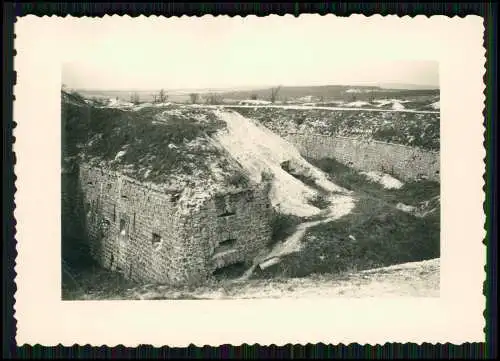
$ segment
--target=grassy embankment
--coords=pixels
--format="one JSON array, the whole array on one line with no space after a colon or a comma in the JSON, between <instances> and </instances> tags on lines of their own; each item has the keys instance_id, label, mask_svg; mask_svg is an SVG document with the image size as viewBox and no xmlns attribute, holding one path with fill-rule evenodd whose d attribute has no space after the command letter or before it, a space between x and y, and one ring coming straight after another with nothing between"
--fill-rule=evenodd
<instances>
[{"instance_id":1,"label":"grassy embankment","mask_svg":"<svg viewBox=\"0 0 500 361\"><path fill-rule=\"evenodd\" d=\"M438 195L440 191L439 183L427 181L411 182L398 189L385 189L379 184L368 181L366 177L332 159L323 159L318 161L308 160L329 174L333 182L355 192L357 200L355 209L349 214L335 221L318 225L307 230L303 240L303 248L300 252L286 256L281 263L262 272L256 277L301 277L316 273L330 273L337 274L407 262L424 260L440 257L440 214L439 209L424 217L419 217L396 208L396 204L400 202L409 205L417 205Z\"/></svg>"}]
</instances>

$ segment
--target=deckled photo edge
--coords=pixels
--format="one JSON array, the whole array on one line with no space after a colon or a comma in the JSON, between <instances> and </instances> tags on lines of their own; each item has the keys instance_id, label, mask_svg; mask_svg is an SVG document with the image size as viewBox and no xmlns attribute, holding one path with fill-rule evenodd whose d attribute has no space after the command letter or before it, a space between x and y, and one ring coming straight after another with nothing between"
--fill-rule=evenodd
<instances>
[{"instance_id":1,"label":"deckled photo edge","mask_svg":"<svg viewBox=\"0 0 500 361\"><path fill-rule=\"evenodd\" d=\"M52 227L54 222L49 220L50 217L44 213L40 215L40 209L33 209L36 204L45 204L43 205L51 204L56 201L60 202L60 178L52 178L52 176L59 172L60 164L60 156L56 157L54 155L60 155L60 147L58 144L61 135L60 124L61 123L51 120L46 127L40 128L42 123L33 121L39 115L57 114L53 111L59 111L59 106L55 107L47 104L55 104L54 100L51 96L56 93L55 89L60 87L61 78L60 69L57 77L54 77L56 71L62 64L61 58L51 59L56 61L51 65L47 55L46 57L42 56L40 62L36 64L28 58L30 51L35 51L30 49L23 51L22 46L31 46L38 51L42 45L37 45L35 38L30 38L27 36L33 36L37 31L36 26L47 26L47 30L51 26L44 25L39 21L43 19L26 17L25 18L19 19L16 25L16 29L20 29L16 43L21 45L20 49L16 44L17 55L15 61L15 67L18 74L18 84L15 88L16 100L14 104L15 113L14 114L14 119L18 124L17 128L13 131L16 138L16 142L14 145L14 149L18 162L15 169L15 173L17 177L16 188L17 188L15 217L18 224L17 227L17 234L16 239L18 243L17 245L18 255L16 262L16 284L18 285L18 290L16 293L16 307L15 305L16 312L15 316L18 323L18 330L20 331L21 341L24 337L25 342L30 343L39 343L35 340L39 338L44 345L48 342L54 345L60 343L58 340L64 340L63 344L84 343L89 343L84 340L97 340L96 335L84 335L84 333L93 331L93 325L86 325L80 330L79 339L73 339L73 342L69 339L64 339L62 334L64 330L70 330L71 326L66 323L57 323L54 327L53 332L46 332L43 334L44 325L40 323L41 318L37 313L40 309L40 305L43 304L50 307L55 307L67 315L68 315L81 310L87 317L92 316L93 312L97 311L101 315L105 315L106 312L115 309L119 309L119 312L115 312L113 316L115 321L120 320L123 326L129 325L130 326L144 325L144 322L131 319L127 320L120 317L128 313L127 311L136 311L140 312L144 311L144 307L140 304L147 304L152 310L153 315L147 317L147 319L154 319L154 316L158 316L160 315L167 318L172 315L165 309L166 305L172 306L176 313L182 310L186 312L191 311L199 305L202 308L206 310L208 304L213 305L213 314L208 311L208 316L204 316L200 309L193 312L193 316L207 321L217 316L216 310L221 311L225 309L227 313L232 308L227 305L232 304L236 306L235 310L242 310L242 307L248 307L255 304L255 308L263 306L256 306L259 305L267 305L274 311L284 308L281 306L285 300L272 300L268 301L264 300L253 300L249 302L243 301L231 301L227 300L219 301L162 301L164 302L153 301L125 302L128 304L116 303L121 301L102 301L96 302L86 301L85 303L79 302L70 302L64 303L53 298L56 294L60 298L60 287L59 285L57 290L49 286L49 294L43 294L44 290L46 293L48 290L43 288L43 284L37 283L40 288L34 287L38 290L28 290L24 288L19 289L24 284L31 284L30 279L34 276L33 269L36 264L43 265L44 259L39 257L34 257L34 252L38 252L42 249L35 247L32 251L28 246L32 245L36 238L39 240L47 238L45 236L60 237L60 229ZM443 106L442 111L442 117L441 144L445 143L449 145L453 143L453 137L457 137L459 139L471 139L472 135L479 136L480 133L481 141L484 136L484 128L478 129L469 129L472 131L464 137L464 134L455 134L456 131L444 130L445 126L452 123L444 120L446 113L450 109L445 106L452 104L452 100L463 99L454 95L446 92L447 87L443 84L441 84L441 98ZM248 335L232 335L236 341L242 341L235 344L246 342L252 344L251 339L263 341L267 339L273 340L267 343L280 344L284 344L289 342L282 342L278 341L270 335L266 337L266 336L259 333L264 330L251 322L251 318L261 317L265 317L265 316L253 310L247 310L244 319L254 326L248 330L247 329ZM481 155L480 164L472 164L472 159L464 159L467 165L472 166L471 172L477 173L481 172L481 174L475 174L467 181L474 182L478 186L480 186L481 212L484 201L484 193L482 190L484 183L483 174L484 176L484 162L485 152L482 141L480 142L478 137L476 144L481 144L481 149L477 149L477 156L475 152L470 158L474 158L477 163L480 153ZM322 342L330 343L328 341L330 336L320 333L326 331L326 327L319 327L309 320L302 318L303 325L307 326L314 330L316 325L316 332L311 333L317 338L314 340L306 340L306 335L302 334L299 332L290 332L290 336L284 336L284 341L288 341L291 343ZM479 85L479 75L481 75L481 84L482 88L477 90L474 94L481 100L481 115L484 108L484 100L485 98L483 92L485 88L482 78L485 72L484 65L486 61L484 56L486 51L482 47L482 36L480 45L482 50L481 57L481 61L476 61L475 65L481 65L481 71L473 78L469 79L474 82L473 85ZM356 304L366 308L371 304L378 303L379 299L377 302L365 300L349 300L349 303L341 300L336 300L326 301L314 301L319 305L324 306L333 305L337 303L344 306L351 304ZM476 17L467 17L463 19L455 18L448 18L434 16L428 19L418 19L418 17L413 18L415 21L418 20L430 23L435 20L437 22L441 21L444 28L445 27L444 23L452 21L456 23L458 28L460 23L464 23L475 20ZM54 283L56 277L60 278L60 265L56 266L53 264L48 272L40 271L40 277L37 281L42 281L49 282L45 285ZM451 264L449 262L442 265L441 271L442 273L441 277L443 278L445 272L452 272L455 270L465 277L471 286L473 284L479 287L473 279L474 275L472 274L467 275L464 270L453 269ZM479 249L474 248L476 251L470 254L476 255L478 258L482 258L482 263L486 259L484 258L486 246L482 243L486 233L484 229L485 219L484 212L481 216L481 244L483 249ZM114 342L117 344L122 344L135 346L135 342L130 339L125 341L121 336L126 337L126 335L120 335L118 331L116 335L107 336L105 344L110 345ZM445 163L447 158L449 162L453 158L449 155L445 156L446 149L441 148L442 153L441 160L441 167L444 174L448 168L449 174L453 174L457 169L447 165L451 163ZM372 339L379 343L386 343L379 338L372 333L376 330L380 330L380 328L373 325L366 327L368 332L364 336L360 336L362 340L368 340ZM158 333L165 332L169 332L161 328L156 330L157 334L150 335L146 338L138 340L137 343L151 343L160 346L162 341L149 342L146 340L155 340L153 339L160 340L158 337ZM366 17L362 15L357 15L349 18L353 20L369 22L371 18L378 18L382 27L385 19L379 16ZM294 310L298 304L303 304L315 305L312 300L301 300L296 302L292 301L287 305L286 310ZM337 337L334 343L358 342L352 334L353 331L353 325L348 333L350 336L345 338L346 342L344 342L342 337ZM43 18L44 22L53 21L57 20L61 26L65 26L65 24L75 20L74 18L52 18ZM201 335L204 331L198 330L198 332L195 339L201 345L205 339L217 343L214 338L210 339L208 335ZM183 341L174 341L174 346L176 342L181 342L176 345L187 345L193 342L189 341L189 335L179 335L178 333L175 335ZM288 329L291 325L288 324L289 320L283 315L274 315L274 319L281 321L282 325L288 325ZM38 133L44 135L46 139L32 139L34 132L32 127L38 130ZM33 228L32 226L38 223L32 221L32 217L36 214L40 218L39 222L41 222L39 228ZM484 295L480 295L482 307L481 312L478 311L481 317L481 323L484 324L484 318L481 313L484 309ZM186 322L190 325L184 330L188 333L189 327L196 327L195 325L201 324L195 320ZM101 19L93 19L93 21L102 22L118 17L116 15L112 17L105 17ZM43 75L39 72L43 65L48 65L47 75ZM30 21L33 21L34 27L26 26L24 33L22 30L22 24L26 24ZM60 251L60 242L56 242L50 241L50 247L54 246ZM40 297L39 305L33 305L34 295L39 295ZM130 19L132 22L147 21L151 18L136 18L134 19ZM441 72L446 73L448 69L443 69L443 62L440 62L440 77L444 77ZM49 155L45 154L42 158L39 154L43 153L40 149L49 149L51 150ZM386 334L390 337L400 337L400 341L405 336L396 335L390 331ZM447 214L445 214L446 204L443 210L441 208L442 215L441 219L446 221ZM34 80L38 76L46 81L41 85ZM402 18L398 18L400 22L407 21L414 21L408 17L404 17ZM394 300L386 300L385 302L394 306L398 301ZM480 110L474 108L474 112L470 111L471 115L479 117L479 113L475 112ZM382 320L378 317L372 316L371 322L380 321ZM481 290L485 275L483 267L481 267L481 271L483 279L481 283ZM46 169L50 169L51 176L44 176L43 172L48 170ZM443 241L442 237L441 244L443 248L443 244L449 245L450 244L448 240ZM441 292L441 299L450 301L451 300L444 297L443 292ZM453 285L448 287L448 291L451 291L453 287L457 285L455 282ZM39 323L35 324L30 324L30 318L34 323L37 318ZM462 132L468 128L464 126L458 130ZM418 337L415 332L411 332L407 330L414 337ZM54 57L61 56L57 51L53 55ZM37 147L40 146L35 154L32 149ZM51 109L49 111L43 109L44 105ZM23 224L30 224L31 228L26 228ZM453 226L449 224L452 219L448 219L448 228ZM479 185L477 177L481 176L481 182ZM473 223L477 226L479 222L479 218ZM346 331L346 329L339 328L338 332ZM435 341L438 342L444 341L447 338L442 336L441 341ZM459 115L459 113L451 111L450 114ZM50 259L53 259L56 254L49 255ZM231 336L225 330L225 336L227 337ZM338 312L334 315L337 317L341 317ZM203 17L197 19L201 20L207 18L207 16ZM466 45L472 45L472 42L468 41ZM52 224L43 224L44 220ZM407 300L408 304L412 304L412 300ZM219 343L231 343L224 340ZM35 159L26 158L31 156L32 157L38 157ZM297 18L300 21L304 14ZM307 14L308 17L315 17L311 14ZM478 210L477 205L471 208ZM59 212L56 205L54 211ZM363 332L359 327L356 331ZM448 194L458 194L453 191ZM429 305L435 300L429 300ZM401 315L403 315L404 311L400 309ZM254 20L258 21L263 18L257 18ZM40 161L47 161L40 165ZM472 197L466 199L466 201L470 201ZM322 318L315 318L316 322ZM41 107L36 109L36 105L37 104ZM201 323L205 326L208 327L208 324ZM261 344L266 344L266 342L258 342ZM178 19L188 20L183 17ZM474 263L479 265L479 260ZM59 278L56 283L61 283ZM478 301L478 299L476 298L471 301ZM453 149L459 149L456 145ZM462 209L468 209L465 205ZM480 236L476 229L477 234L476 237ZM20 309L24 313L19 314ZM27 104L31 105L29 110ZM134 337L145 337L136 335ZM348 18L341 18L345 21ZM318 305L313 308L320 308ZM99 320L98 323L106 320ZM85 19L81 19L83 24ZM477 32L472 35L477 36ZM455 37L453 41L458 41ZM442 231L446 231L442 226ZM42 235L38 239L37 235ZM426 303L427 301L420 300L424 302L421 303ZM215 304L220 302L220 306ZM233 323L233 328L237 325ZM365 343L371 343L373 342L367 341ZM47 76L50 72L51 77ZM219 15L217 19L222 18ZM479 91L481 92L481 96L479 96ZM39 183L36 182L38 177ZM478 336L477 332L474 337ZM398 19L390 19L395 21ZM479 108L479 100L477 106ZM25 262L25 258L27 258L27 262ZM440 291L444 291L442 287ZM421 328L422 332L425 328ZM50 33L55 35L55 32ZM53 47L53 50L58 48ZM57 171L52 171L53 168ZM72 337L75 337L74 332ZM429 342L427 341L419 341L422 342ZM30 99L28 104L26 102ZM481 123L480 123L483 128L482 121ZM445 285L445 292L447 285ZM162 307L159 305L163 303ZM348 319L342 318L346 321ZM476 179L475 182L472 178ZM161 18L157 19L161 21ZM464 34L465 37L468 34ZM64 36L63 34L58 36ZM474 39L478 41L480 39ZM30 132L27 132L29 128ZM475 194L479 196L479 193ZM446 255L446 249L444 253ZM180 326L177 323L176 326ZM450 330L451 333L454 330ZM244 341L248 339L248 342ZM480 50L476 48L475 50ZM38 102L34 104L33 102ZM405 301L400 301L402 303ZM450 31L452 30L446 29ZM478 188L477 192L479 192ZM38 251L34 250L38 249Z\"/></svg>"}]
</instances>

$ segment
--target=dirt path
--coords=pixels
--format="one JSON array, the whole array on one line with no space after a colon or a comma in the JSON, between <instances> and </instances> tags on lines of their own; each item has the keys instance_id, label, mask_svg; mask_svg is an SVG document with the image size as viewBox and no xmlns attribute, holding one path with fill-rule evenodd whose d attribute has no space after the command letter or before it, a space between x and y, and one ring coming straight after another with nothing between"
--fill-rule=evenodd
<instances>
[{"instance_id":1,"label":"dirt path","mask_svg":"<svg viewBox=\"0 0 500 361\"><path fill-rule=\"evenodd\" d=\"M301 241L306 231L310 228L322 223L325 223L334 221L349 213L355 207L355 202L352 196L346 196L332 195L329 208L324 211L320 219L313 221L307 221L298 225L294 233L282 242L275 245L269 253L257 257L254 261L253 265L239 278L234 281L237 282L245 281L249 279L257 267L265 267L267 263L275 264L280 262L282 257L292 253L299 252L302 246Z\"/></svg>"},{"instance_id":2,"label":"dirt path","mask_svg":"<svg viewBox=\"0 0 500 361\"><path fill-rule=\"evenodd\" d=\"M307 221L299 225L294 233L283 242L277 244L274 248L259 256L254 260L253 264L243 275L239 280L247 280L261 263L274 258L273 262L278 262L282 256L299 251L301 247L301 241L307 229L321 223L333 221L350 212L354 207L354 200L351 192L331 182L327 174L304 159L294 146L261 124L234 111L229 111L222 109L216 109L215 114L226 123L226 128L215 136L216 141L235 158L256 182L260 182L265 171L272 175L270 198L273 208L279 212L305 218L312 217L316 218ZM311 204L311 200L320 193L327 194L330 205L328 209L323 210ZM295 176L301 175L314 183L313 188ZM282 167L286 163L286 170Z\"/></svg>"}]
</instances>

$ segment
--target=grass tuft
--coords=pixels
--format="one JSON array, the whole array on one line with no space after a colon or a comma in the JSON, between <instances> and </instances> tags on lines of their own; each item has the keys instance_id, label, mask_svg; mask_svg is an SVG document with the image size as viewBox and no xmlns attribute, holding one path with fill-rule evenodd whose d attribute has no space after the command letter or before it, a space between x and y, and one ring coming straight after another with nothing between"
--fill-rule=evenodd
<instances>
[{"instance_id":1,"label":"grass tuft","mask_svg":"<svg viewBox=\"0 0 500 361\"><path fill-rule=\"evenodd\" d=\"M295 232L296 228L302 221L300 217L295 216L281 213L274 211L270 222L272 231L272 234L270 244L267 246L271 246L276 243L284 240Z\"/></svg>"}]
</instances>

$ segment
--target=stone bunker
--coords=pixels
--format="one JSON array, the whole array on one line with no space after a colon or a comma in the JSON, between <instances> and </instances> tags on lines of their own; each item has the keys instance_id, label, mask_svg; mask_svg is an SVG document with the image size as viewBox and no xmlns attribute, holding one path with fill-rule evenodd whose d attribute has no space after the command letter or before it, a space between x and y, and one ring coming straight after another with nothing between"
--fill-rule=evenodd
<instances>
[{"instance_id":1,"label":"stone bunker","mask_svg":"<svg viewBox=\"0 0 500 361\"><path fill-rule=\"evenodd\" d=\"M191 109L186 111L173 107L133 110L99 108L63 92L62 102L63 140L63 212L71 207L83 210L79 212L68 212L63 218L63 236L74 231L72 237L85 238L91 256L107 269L119 271L127 278L143 282L174 284L190 284L201 283L233 265L251 265L256 254L266 246L271 236L270 221L272 209L269 199L269 183L264 180L258 183L250 179L238 162L210 137L223 126L208 110Z\"/></svg>"},{"instance_id":2,"label":"stone bunker","mask_svg":"<svg viewBox=\"0 0 500 361\"><path fill-rule=\"evenodd\" d=\"M104 267L122 272L127 278L148 282L155 282L175 284L194 283L205 280L220 269L242 262L250 263L259 250L263 249L270 238L269 215L270 207L267 195L267 188L264 184L257 187L217 193L205 200L197 207L183 204L176 193L168 194L117 172L106 171L86 165L80 165L79 177L84 197L84 207L91 254Z\"/></svg>"}]
</instances>

